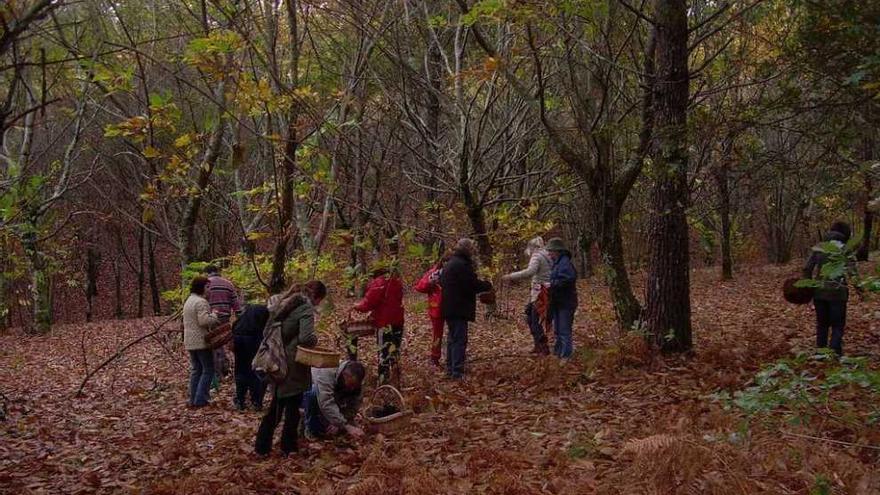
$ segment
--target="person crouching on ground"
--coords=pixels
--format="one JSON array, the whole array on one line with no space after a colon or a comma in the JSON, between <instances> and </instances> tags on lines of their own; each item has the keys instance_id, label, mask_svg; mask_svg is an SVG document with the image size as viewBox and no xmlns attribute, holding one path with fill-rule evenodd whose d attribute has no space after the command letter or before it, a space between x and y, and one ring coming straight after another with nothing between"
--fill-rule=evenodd
<instances>
[{"instance_id":1,"label":"person crouching on ground","mask_svg":"<svg viewBox=\"0 0 880 495\"><path fill-rule=\"evenodd\" d=\"M450 255L445 255L436 263L428 269L414 287L416 291L427 295L428 301L428 306L427 311L432 327L432 338L429 358L431 363L435 366L440 366L441 350L444 326L441 310L442 292L439 281L443 264L449 260Z\"/></svg>"},{"instance_id":2,"label":"person crouching on ground","mask_svg":"<svg viewBox=\"0 0 880 495\"><path fill-rule=\"evenodd\" d=\"M473 258L476 252L476 247L473 240L465 238L459 240L450 259L443 266L440 278L441 294L441 313L448 327L446 369L447 377L456 380L462 379L465 371L466 353L468 338L468 324L476 320L476 294L492 290L492 283L478 279Z\"/></svg>"},{"instance_id":3,"label":"person crouching on ground","mask_svg":"<svg viewBox=\"0 0 880 495\"><path fill-rule=\"evenodd\" d=\"M831 334L830 346L838 355L842 355L842 342L846 321L849 293L846 273L832 280L824 280L821 287L815 290L813 299L816 315L816 324L817 348L829 348L829 329ZM843 249L851 238L851 228L846 222L837 222L832 225L823 242L830 242ZM822 267L828 260L828 255L814 248L803 270L803 277L809 279L821 275ZM851 272L854 268L850 262L846 271Z\"/></svg>"},{"instance_id":4,"label":"person crouching on ground","mask_svg":"<svg viewBox=\"0 0 880 495\"><path fill-rule=\"evenodd\" d=\"M204 277L198 276L191 281L190 294L183 307L182 315L184 330L184 345L190 356L191 366L188 407L203 407L208 404L210 393L210 388L214 373L214 363L213 354L206 344L205 337L211 328L220 323L217 315L211 312L209 303L204 297L208 279Z\"/></svg>"},{"instance_id":5,"label":"person crouching on ground","mask_svg":"<svg viewBox=\"0 0 880 495\"><path fill-rule=\"evenodd\" d=\"M398 273L382 264L378 264L373 267L372 274L373 279L369 282L364 298L352 309L362 313L369 313L377 329L378 359L378 384L383 385L390 381L393 373L399 374L399 356L404 330L403 286ZM357 337L348 337L348 350L349 360L356 361L358 341Z\"/></svg>"},{"instance_id":6,"label":"person crouching on ground","mask_svg":"<svg viewBox=\"0 0 880 495\"><path fill-rule=\"evenodd\" d=\"M297 443L299 416L299 407L302 402L303 393L311 388L311 378L310 367L295 361L297 346L312 347L317 344L317 337L314 330L314 309L327 295L327 287L320 281L311 281L303 286L294 286L285 293L276 304L270 304L271 320L282 323L281 334L287 357L287 372L282 382L272 386L272 403L263 417L259 426L255 442L255 452L262 457L270 453L275 430L283 415L284 423L281 433L281 452L284 457L297 451Z\"/></svg>"},{"instance_id":7,"label":"person crouching on ground","mask_svg":"<svg viewBox=\"0 0 880 495\"><path fill-rule=\"evenodd\" d=\"M312 388L304 394L303 403L305 433L307 437L324 438L341 433L345 433L356 438L363 436L363 430L354 425L354 421L362 403L362 388L366 372L365 367L358 361L343 361L337 368L312 368Z\"/></svg>"},{"instance_id":8,"label":"person crouching on ground","mask_svg":"<svg viewBox=\"0 0 880 495\"><path fill-rule=\"evenodd\" d=\"M548 320L547 307L549 300L548 288L550 281L553 263L549 253L544 248L544 240L540 237L536 237L529 241L525 253L529 258L528 266L523 270L503 276L502 280L506 282L514 282L531 277L531 284L529 300L525 308L526 319L534 341L533 354L548 355L549 351L546 334L544 328L544 322Z\"/></svg>"},{"instance_id":9,"label":"person crouching on ground","mask_svg":"<svg viewBox=\"0 0 880 495\"><path fill-rule=\"evenodd\" d=\"M263 337L263 331L269 318L269 311L266 305L259 304L249 304L245 309L240 318L235 321L232 327L234 360L234 372L236 395L233 403L240 412L246 408L245 402L248 394L255 409L261 411L263 403L264 387L261 379L253 369L252 362L257 352Z\"/></svg>"},{"instance_id":10,"label":"person crouching on ground","mask_svg":"<svg viewBox=\"0 0 880 495\"><path fill-rule=\"evenodd\" d=\"M573 352L573 319L578 305L577 290L577 273L571 259L571 254L560 238L554 238L549 241L546 248L554 261L550 279L550 316L552 320L555 336L554 355L562 359L569 359Z\"/></svg>"}]
</instances>

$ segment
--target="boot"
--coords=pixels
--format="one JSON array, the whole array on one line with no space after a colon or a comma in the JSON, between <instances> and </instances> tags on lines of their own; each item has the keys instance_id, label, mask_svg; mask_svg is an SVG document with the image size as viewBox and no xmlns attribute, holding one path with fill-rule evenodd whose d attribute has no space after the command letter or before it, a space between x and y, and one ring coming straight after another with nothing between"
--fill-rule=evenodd
<instances>
[{"instance_id":1,"label":"boot","mask_svg":"<svg viewBox=\"0 0 880 495\"><path fill-rule=\"evenodd\" d=\"M539 356L548 356L550 353L549 347L547 342L545 341L540 343L536 345L537 350L536 354Z\"/></svg>"}]
</instances>

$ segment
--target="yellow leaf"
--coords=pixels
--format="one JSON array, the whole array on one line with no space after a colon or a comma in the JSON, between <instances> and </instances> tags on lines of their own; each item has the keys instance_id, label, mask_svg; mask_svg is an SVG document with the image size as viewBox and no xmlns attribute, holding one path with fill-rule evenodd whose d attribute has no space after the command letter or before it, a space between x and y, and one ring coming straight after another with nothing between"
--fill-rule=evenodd
<instances>
[{"instance_id":1,"label":"yellow leaf","mask_svg":"<svg viewBox=\"0 0 880 495\"><path fill-rule=\"evenodd\" d=\"M152 146L148 146L144 149L143 154L143 156L147 158L154 158L159 157L161 156L161 152L156 148Z\"/></svg>"},{"instance_id":2,"label":"yellow leaf","mask_svg":"<svg viewBox=\"0 0 880 495\"><path fill-rule=\"evenodd\" d=\"M191 138L189 134L183 134L174 141L174 146L178 148L189 146L192 142Z\"/></svg>"}]
</instances>

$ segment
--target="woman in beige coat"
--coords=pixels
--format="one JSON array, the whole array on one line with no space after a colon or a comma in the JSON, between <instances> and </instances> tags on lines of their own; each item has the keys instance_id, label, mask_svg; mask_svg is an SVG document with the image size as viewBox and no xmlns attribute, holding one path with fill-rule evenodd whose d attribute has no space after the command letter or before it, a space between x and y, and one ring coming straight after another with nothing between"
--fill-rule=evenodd
<instances>
[{"instance_id":1,"label":"woman in beige coat","mask_svg":"<svg viewBox=\"0 0 880 495\"><path fill-rule=\"evenodd\" d=\"M191 283L190 294L183 307L184 345L190 356L191 368L188 407L205 407L209 402L210 388L214 373L213 353L206 344L205 337L209 330L219 322L217 316L211 312L209 303L204 297L208 279L200 276L194 278Z\"/></svg>"}]
</instances>

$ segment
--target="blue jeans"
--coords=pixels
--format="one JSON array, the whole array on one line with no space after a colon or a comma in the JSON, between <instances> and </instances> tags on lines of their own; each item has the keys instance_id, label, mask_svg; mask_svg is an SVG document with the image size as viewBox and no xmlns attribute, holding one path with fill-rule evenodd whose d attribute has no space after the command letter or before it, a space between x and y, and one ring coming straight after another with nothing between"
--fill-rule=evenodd
<instances>
[{"instance_id":1,"label":"blue jeans","mask_svg":"<svg viewBox=\"0 0 880 495\"><path fill-rule=\"evenodd\" d=\"M326 434L326 426L323 419L318 402L318 390L316 385L313 385L310 390L304 393L302 403L302 407L304 411L304 424L307 430L314 436L321 437Z\"/></svg>"},{"instance_id":2,"label":"blue jeans","mask_svg":"<svg viewBox=\"0 0 880 495\"><path fill-rule=\"evenodd\" d=\"M446 369L447 375L453 378L459 378L463 377L466 358L466 350L468 339L468 322L463 319L449 319L447 322L448 331L447 344L447 358Z\"/></svg>"},{"instance_id":3,"label":"blue jeans","mask_svg":"<svg viewBox=\"0 0 880 495\"><path fill-rule=\"evenodd\" d=\"M206 349L190 350L191 370L189 388L190 395L189 400L189 405L202 406L208 404L210 393L210 388L214 373L213 351Z\"/></svg>"},{"instance_id":4,"label":"blue jeans","mask_svg":"<svg viewBox=\"0 0 880 495\"><path fill-rule=\"evenodd\" d=\"M555 308L553 311L553 324L555 335L554 355L560 358L570 358L573 352L572 330L575 308Z\"/></svg>"}]
</instances>

